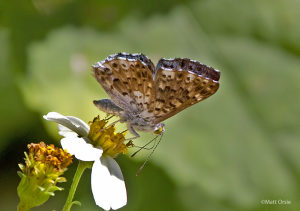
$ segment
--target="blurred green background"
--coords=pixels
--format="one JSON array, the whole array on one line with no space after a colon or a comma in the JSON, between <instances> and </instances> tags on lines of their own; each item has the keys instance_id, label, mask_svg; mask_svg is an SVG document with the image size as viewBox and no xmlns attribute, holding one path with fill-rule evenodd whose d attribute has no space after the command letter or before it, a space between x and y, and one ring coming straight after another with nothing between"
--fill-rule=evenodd
<instances>
[{"instance_id":1,"label":"blurred green background","mask_svg":"<svg viewBox=\"0 0 300 211\"><path fill-rule=\"evenodd\" d=\"M300 210L300 111L300 0L203 0L129 1L55 0L8 1L0 0L0 112L1 116L0 127L0 204L1 210L15 210L18 202L16 187L19 181L17 163L23 162L23 154L28 143L43 141L59 146L56 124L42 120L42 115L54 111L78 117L88 122L100 112L92 104L93 100L108 97L91 74L91 65L113 53L121 52L144 53L156 63L160 57L189 57L221 70L220 89L214 96L180 113L166 121L166 132L162 142L141 175L136 178L135 174L148 152L142 153L133 158L121 155L117 159L123 172L128 190L128 205L120 210L173 210L177 211L212 210ZM74 206L72 210L101 210L94 203L90 188L90 170L84 174L75 198L82 202L82 207ZM59 192L44 205L33 210L60 210L65 202L67 191ZM291 205L263 205L260 200L281 200L291 200ZM63 186L67 190L76 167L76 160L66 174L68 181ZM152 138L152 134L143 134L136 144L142 143Z\"/></svg>"}]
</instances>

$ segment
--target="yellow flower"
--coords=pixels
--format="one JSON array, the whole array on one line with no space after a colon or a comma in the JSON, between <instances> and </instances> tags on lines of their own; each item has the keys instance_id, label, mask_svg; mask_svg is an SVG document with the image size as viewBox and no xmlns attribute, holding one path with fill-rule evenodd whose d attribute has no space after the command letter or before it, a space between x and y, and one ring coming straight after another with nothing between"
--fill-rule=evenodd
<instances>
[{"instance_id":1,"label":"yellow flower","mask_svg":"<svg viewBox=\"0 0 300 211\"><path fill-rule=\"evenodd\" d=\"M18 172L19 176L21 177L21 181L18 187L18 194L20 198L20 206L26 206L29 208L41 205L42 204L47 201L50 195L54 196L54 191L63 189L56 186L57 182L64 182L67 180L65 178L60 176L67 170L67 168L72 162L72 156L67 151L60 148L54 147L54 145L47 145L43 142L36 144L32 143L28 145L29 152L28 155L25 151L25 165L19 163L19 166L22 172Z\"/></svg>"}]
</instances>

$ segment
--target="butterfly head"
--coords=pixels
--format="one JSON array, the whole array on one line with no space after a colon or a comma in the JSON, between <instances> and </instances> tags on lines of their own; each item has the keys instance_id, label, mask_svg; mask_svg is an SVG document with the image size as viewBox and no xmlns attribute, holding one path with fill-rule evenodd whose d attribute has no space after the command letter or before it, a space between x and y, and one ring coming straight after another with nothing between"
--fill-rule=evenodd
<instances>
[{"instance_id":1,"label":"butterfly head","mask_svg":"<svg viewBox=\"0 0 300 211\"><path fill-rule=\"evenodd\" d=\"M155 125L154 132L152 132L156 135L159 135L163 133L165 131L165 127L163 126L166 126L162 123L157 123L159 124Z\"/></svg>"}]
</instances>

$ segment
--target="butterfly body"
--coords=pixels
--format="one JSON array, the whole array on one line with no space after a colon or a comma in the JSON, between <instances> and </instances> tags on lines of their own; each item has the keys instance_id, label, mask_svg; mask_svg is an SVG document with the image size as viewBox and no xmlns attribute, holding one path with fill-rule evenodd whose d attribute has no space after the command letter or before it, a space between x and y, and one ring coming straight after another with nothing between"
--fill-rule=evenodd
<instances>
[{"instance_id":1,"label":"butterfly body","mask_svg":"<svg viewBox=\"0 0 300 211\"><path fill-rule=\"evenodd\" d=\"M123 110L115 104L109 99L103 99L101 100L95 100L94 103L99 109L107 113L114 115L119 116L121 124L122 123L127 123L128 127L129 130L134 134L138 136L137 132L135 130L146 132L151 132L160 131L160 133L164 131L164 126L162 123L154 124L150 124L142 117L138 114L133 114L129 112L127 112Z\"/></svg>"},{"instance_id":2,"label":"butterfly body","mask_svg":"<svg viewBox=\"0 0 300 211\"><path fill-rule=\"evenodd\" d=\"M137 136L139 136L136 130L140 131L151 132L158 134L164 132L164 125L162 121L176 114L182 110L210 96L216 92L219 86L220 72L211 67L189 59L161 59L155 67L150 59L142 54L136 54L119 53L110 56L93 66L94 76L111 98L93 102L99 109L111 114L119 116L121 122L126 122L130 131Z\"/></svg>"}]
</instances>

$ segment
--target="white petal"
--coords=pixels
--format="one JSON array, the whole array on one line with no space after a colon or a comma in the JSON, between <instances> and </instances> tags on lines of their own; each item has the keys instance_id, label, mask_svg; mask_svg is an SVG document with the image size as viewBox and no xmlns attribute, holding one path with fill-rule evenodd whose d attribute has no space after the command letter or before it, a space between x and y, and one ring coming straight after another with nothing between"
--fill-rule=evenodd
<instances>
[{"instance_id":1,"label":"white petal","mask_svg":"<svg viewBox=\"0 0 300 211\"><path fill-rule=\"evenodd\" d=\"M120 208L126 205L127 203L127 195L126 188L123 176L120 168L118 164L113 158L109 157L103 157L103 159L100 158L101 162L102 160L105 165L105 160L107 163L106 167L107 166L109 171L110 171L111 176L110 180L111 179L112 190L115 190L111 193L113 194L111 198L111 208L115 210Z\"/></svg>"},{"instance_id":2,"label":"white petal","mask_svg":"<svg viewBox=\"0 0 300 211\"><path fill-rule=\"evenodd\" d=\"M43 118L47 120L56 122L66 127L75 132L79 135L83 137L88 135L89 130L89 126L86 123L79 119L75 117L71 116L64 116L56 112L49 112L48 114L43 116Z\"/></svg>"},{"instance_id":3,"label":"white petal","mask_svg":"<svg viewBox=\"0 0 300 211\"><path fill-rule=\"evenodd\" d=\"M68 137L61 139L61 144L63 149L67 149L68 152L73 155L78 159L84 161L92 161L99 160L102 154L103 151L104 150L93 147L91 144L87 143L86 142L84 138L81 138L73 136L74 137Z\"/></svg>"},{"instance_id":4,"label":"white petal","mask_svg":"<svg viewBox=\"0 0 300 211\"><path fill-rule=\"evenodd\" d=\"M105 210L110 210L110 195L109 190L110 192L110 174L107 168L108 167L101 165L100 159L95 161L92 168L91 179L91 185L92 191L96 204Z\"/></svg>"},{"instance_id":5,"label":"white petal","mask_svg":"<svg viewBox=\"0 0 300 211\"><path fill-rule=\"evenodd\" d=\"M127 196L125 184L123 176L120 168L116 161L110 157L106 156L107 157L102 157L98 160L95 161L92 169L91 182L92 190L93 194L96 204L106 210L113 209L118 209L126 205L127 201Z\"/></svg>"},{"instance_id":6,"label":"white petal","mask_svg":"<svg viewBox=\"0 0 300 211\"><path fill-rule=\"evenodd\" d=\"M60 124L58 124L59 135L66 137L75 136L77 137L79 135L68 128Z\"/></svg>"}]
</instances>

